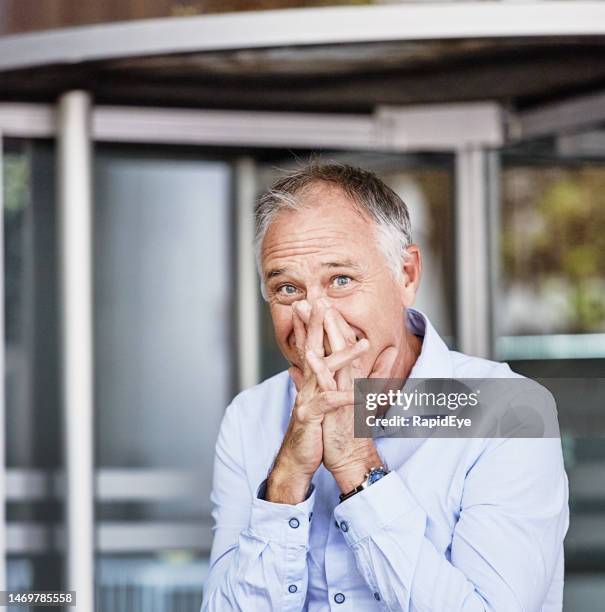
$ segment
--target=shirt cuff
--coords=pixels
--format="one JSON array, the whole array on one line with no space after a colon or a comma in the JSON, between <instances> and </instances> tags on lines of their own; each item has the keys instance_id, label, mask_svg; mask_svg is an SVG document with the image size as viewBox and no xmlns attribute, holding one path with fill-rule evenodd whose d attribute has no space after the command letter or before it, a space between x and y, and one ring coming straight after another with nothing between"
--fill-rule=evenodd
<instances>
[{"instance_id":1,"label":"shirt cuff","mask_svg":"<svg viewBox=\"0 0 605 612\"><path fill-rule=\"evenodd\" d=\"M411 494L407 486L396 471L392 471L362 491L356 494L337 505L334 510L334 516L347 543L351 546L404 515L414 512L424 513Z\"/></svg>"},{"instance_id":2,"label":"shirt cuff","mask_svg":"<svg viewBox=\"0 0 605 612\"><path fill-rule=\"evenodd\" d=\"M252 503L249 528L252 533L266 540L277 542L286 545L308 545L310 526L313 515L313 509L316 495L315 486L311 483L307 498L298 504L286 504L271 502L264 499L267 482L266 478L257 489L257 494Z\"/></svg>"}]
</instances>

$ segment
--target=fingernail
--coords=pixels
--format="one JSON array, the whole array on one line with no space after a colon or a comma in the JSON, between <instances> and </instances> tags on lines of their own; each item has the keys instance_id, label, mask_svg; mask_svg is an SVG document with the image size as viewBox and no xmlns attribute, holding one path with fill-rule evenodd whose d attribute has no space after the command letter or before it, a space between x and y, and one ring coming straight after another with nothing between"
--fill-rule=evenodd
<instances>
[{"instance_id":1,"label":"fingernail","mask_svg":"<svg viewBox=\"0 0 605 612\"><path fill-rule=\"evenodd\" d=\"M369 347L369 341L365 338L363 338L358 341L358 347L361 351L362 348L364 350Z\"/></svg>"}]
</instances>

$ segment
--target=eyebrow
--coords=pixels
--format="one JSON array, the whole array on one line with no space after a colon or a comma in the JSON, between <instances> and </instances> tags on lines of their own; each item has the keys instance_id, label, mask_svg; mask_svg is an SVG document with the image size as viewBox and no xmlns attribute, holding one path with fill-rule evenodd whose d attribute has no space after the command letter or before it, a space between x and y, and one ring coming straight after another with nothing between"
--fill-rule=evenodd
<instances>
[{"instance_id":1,"label":"eyebrow","mask_svg":"<svg viewBox=\"0 0 605 612\"><path fill-rule=\"evenodd\" d=\"M337 268L347 268L355 270L361 270L360 266L351 260L347 259L347 260L338 261L322 262L321 267L330 269ZM287 272L287 268L284 267L280 268L275 268L268 271L265 276L266 281L284 274Z\"/></svg>"}]
</instances>

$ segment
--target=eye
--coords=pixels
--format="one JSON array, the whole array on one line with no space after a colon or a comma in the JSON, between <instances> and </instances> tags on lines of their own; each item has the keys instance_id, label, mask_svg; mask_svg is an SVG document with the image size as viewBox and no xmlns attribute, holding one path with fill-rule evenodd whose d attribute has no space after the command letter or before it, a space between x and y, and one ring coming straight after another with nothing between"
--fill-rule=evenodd
<instances>
[{"instance_id":1,"label":"eye","mask_svg":"<svg viewBox=\"0 0 605 612\"><path fill-rule=\"evenodd\" d=\"M296 287L293 285L289 284L285 284L278 287L277 292L282 295L288 295L286 296L294 295L296 292Z\"/></svg>"},{"instance_id":2,"label":"eye","mask_svg":"<svg viewBox=\"0 0 605 612\"><path fill-rule=\"evenodd\" d=\"M333 280L334 284L338 287L345 287L349 285L352 280L350 276L344 275L337 275Z\"/></svg>"}]
</instances>

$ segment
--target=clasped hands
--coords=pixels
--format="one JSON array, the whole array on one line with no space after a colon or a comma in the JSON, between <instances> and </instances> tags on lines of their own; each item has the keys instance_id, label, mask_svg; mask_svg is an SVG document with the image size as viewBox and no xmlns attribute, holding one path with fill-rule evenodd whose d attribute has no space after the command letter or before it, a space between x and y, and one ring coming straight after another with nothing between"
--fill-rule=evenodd
<instances>
[{"instance_id":1,"label":"clasped hands","mask_svg":"<svg viewBox=\"0 0 605 612\"><path fill-rule=\"evenodd\" d=\"M338 310L328 300L321 298L311 304L305 300L294 302L292 306L293 326L297 351L303 368L294 365L288 370L298 391L288 428L268 479L267 500L285 503L298 503L304 499L313 475L321 463L331 472L342 492L347 492L359 484L368 469L382 463L372 439L354 437L354 408L353 383L355 378L364 377L389 378L398 355L394 346L387 347L379 354L369 372L363 372L361 358L370 348L369 340L363 338L358 340L353 330Z\"/></svg>"}]
</instances>

